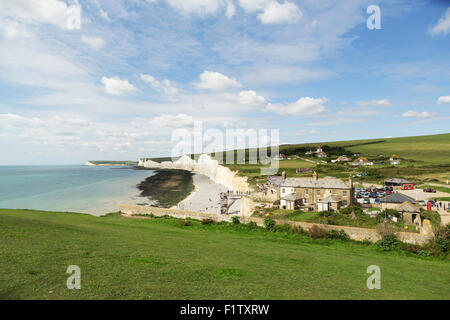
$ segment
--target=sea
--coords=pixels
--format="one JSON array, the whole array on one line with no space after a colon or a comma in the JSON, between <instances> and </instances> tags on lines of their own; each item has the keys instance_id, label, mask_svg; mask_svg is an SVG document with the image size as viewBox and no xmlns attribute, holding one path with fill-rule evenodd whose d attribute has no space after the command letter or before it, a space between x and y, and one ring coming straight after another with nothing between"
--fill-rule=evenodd
<instances>
[{"instance_id":1,"label":"sea","mask_svg":"<svg viewBox=\"0 0 450 320\"><path fill-rule=\"evenodd\" d=\"M54 211L86 213L99 216L112 212L117 212L118 203L150 205L153 201L145 197L141 197L137 184L154 174L153 170L137 170L132 167L108 166L61 165L57 166L0 166L0 208L21 209L32 209Z\"/></svg>"}]
</instances>

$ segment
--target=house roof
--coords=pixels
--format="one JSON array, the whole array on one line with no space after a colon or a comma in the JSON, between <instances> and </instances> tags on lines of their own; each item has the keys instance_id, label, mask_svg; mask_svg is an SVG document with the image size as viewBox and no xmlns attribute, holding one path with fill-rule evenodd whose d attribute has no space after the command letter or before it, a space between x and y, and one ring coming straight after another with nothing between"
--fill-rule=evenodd
<instances>
[{"instance_id":1,"label":"house roof","mask_svg":"<svg viewBox=\"0 0 450 320\"><path fill-rule=\"evenodd\" d=\"M413 198L405 195L398 192L393 193L393 194L386 196L380 200L380 202L385 203L403 203L407 201L413 204L417 203L416 202Z\"/></svg>"},{"instance_id":2,"label":"house roof","mask_svg":"<svg viewBox=\"0 0 450 320\"><path fill-rule=\"evenodd\" d=\"M411 182L405 179L397 178L392 178L384 181L386 182L384 183L388 182L388 183L405 184L410 184Z\"/></svg>"},{"instance_id":3,"label":"house roof","mask_svg":"<svg viewBox=\"0 0 450 320\"><path fill-rule=\"evenodd\" d=\"M420 208L416 205L413 204L408 201L405 201L396 208L397 211L401 211L408 212L418 213L420 212Z\"/></svg>"},{"instance_id":4,"label":"house roof","mask_svg":"<svg viewBox=\"0 0 450 320\"><path fill-rule=\"evenodd\" d=\"M283 200L294 201L300 199L300 198L297 194L293 193L291 193L281 198Z\"/></svg>"},{"instance_id":5,"label":"house roof","mask_svg":"<svg viewBox=\"0 0 450 320\"><path fill-rule=\"evenodd\" d=\"M293 178L287 178L279 185L282 187L292 187L315 188L345 188L347 189L351 187L348 184L341 180L337 178L331 177L326 177L315 180L311 177L297 177Z\"/></svg>"},{"instance_id":6,"label":"house roof","mask_svg":"<svg viewBox=\"0 0 450 320\"><path fill-rule=\"evenodd\" d=\"M267 180L268 183L273 185L274 186L279 186L281 184L282 180L282 176L269 176L268 175Z\"/></svg>"}]
</instances>

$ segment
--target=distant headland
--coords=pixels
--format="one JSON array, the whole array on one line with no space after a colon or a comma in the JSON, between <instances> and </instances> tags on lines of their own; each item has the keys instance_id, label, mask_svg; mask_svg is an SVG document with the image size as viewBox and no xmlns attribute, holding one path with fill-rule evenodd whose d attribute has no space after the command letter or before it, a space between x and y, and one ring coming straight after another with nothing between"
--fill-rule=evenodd
<instances>
[{"instance_id":1,"label":"distant headland","mask_svg":"<svg viewBox=\"0 0 450 320\"><path fill-rule=\"evenodd\" d=\"M87 161L85 164L85 166L133 166L137 165L137 162L135 161Z\"/></svg>"}]
</instances>

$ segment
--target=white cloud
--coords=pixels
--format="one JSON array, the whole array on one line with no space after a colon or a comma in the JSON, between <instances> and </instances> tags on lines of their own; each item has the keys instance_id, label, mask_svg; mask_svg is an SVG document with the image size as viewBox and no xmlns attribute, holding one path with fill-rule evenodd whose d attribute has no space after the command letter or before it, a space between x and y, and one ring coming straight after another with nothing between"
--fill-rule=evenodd
<instances>
[{"instance_id":1,"label":"white cloud","mask_svg":"<svg viewBox=\"0 0 450 320\"><path fill-rule=\"evenodd\" d=\"M74 12L70 10L76 7L81 10L80 4L75 4L72 6L67 6L65 2L57 0L41 0L37 1L33 0L16 0L12 1L8 0L0 0L0 15L6 17L11 18L22 23L29 24L43 23L55 25L62 29L79 29L80 26L71 24L71 18L74 17Z\"/></svg>"},{"instance_id":2,"label":"white cloud","mask_svg":"<svg viewBox=\"0 0 450 320\"><path fill-rule=\"evenodd\" d=\"M241 84L237 81L217 72L204 71L200 76L200 82L196 84L196 87L202 89L208 89L216 91L222 91L230 89L233 89L241 87Z\"/></svg>"},{"instance_id":3,"label":"white cloud","mask_svg":"<svg viewBox=\"0 0 450 320\"><path fill-rule=\"evenodd\" d=\"M438 98L437 103L439 104L450 103L450 96L442 96Z\"/></svg>"},{"instance_id":4,"label":"white cloud","mask_svg":"<svg viewBox=\"0 0 450 320\"><path fill-rule=\"evenodd\" d=\"M240 91L238 95L238 103L245 105L252 105L257 106L262 105L266 103L266 99L262 96L258 96L255 91L251 90L247 91Z\"/></svg>"},{"instance_id":5,"label":"white cloud","mask_svg":"<svg viewBox=\"0 0 450 320\"><path fill-rule=\"evenodd\" d=\"M105 92L106 92L113 95L121 95L129 93L131 93L137 90L133 85L128 82L128 80L121 80L120 77L115 76L115 77L108 78L106 77L102 77L101 82L104 86Z\"/></svg>"},{"instance_id":6,"label":"white cloud","mask_svg":"<svg viewBox=\"0 0 450 320\"><path fill-rule=\"evenodd\" d=\"M225 14L227 18L231 19L234 15L236 10L234 5L232 1L230 0L227 3L226 12Z\"/></svg>"},{"instance_id":7,"label":"white cloud","mask_svg":"<svg viewBox=\"0 0 450 320\"><path fill-rule=\"evenodd\" d=\"M402 115L402 117L411 118L428 118L432 116L432 114L428 112L421 112L410 110L411 111L404 112Z\"/></svg>"},{"instance_id":8,"label":"white cloud","mask_svg":"<svg viewBox=\"0 0 450 320\"><path fill-rule=\"evenodd\" d=\"M106 20L110 22L111 20L107 12L102 9L99 10L101 16Z\"/></svg>"},{"instance_id":9,"label":"white cloud","mask_svg":"<svg viewBox=\"0 0 450 320\"><path fill-rule=\"evenodd\" d=\"M86 44L90 46L92 48L97 50L103 48L106 43L105 40L100 37L94 37L84 36L84 34L81 38L81 41Z\"/></svg>"},{"instance_id":10,"label":"white cloud","mask_svg":"<svg viewBox=\"0 0 450 320\"><path fill-rule=\"evenodd\" d=\"M328 101L326 98L319 98L303 97L292 103L282 104L268 104L266 107L267 110L281 115L314 115L322 113L325 111L324 103Z\"/></svg>"},{"instance_id":11,"label":"white cloud","mask_svg":"<svg viewBox=\"0 0 450 320\"><path fill-rule=\"evenodd\" d=\"M263 13L258 14L258 19L264 24L277 24L288 23L288 24L297 22L301 19L303 15L300 9L293 3L287 1L281 4L277 2L273 2L267 5L264 9Z\"/></svg>"},{"instance_id":12,"label":"white cloud","mask_svg":"<svg viewBox=\"0 0 450 320\"><path fill-rule=\"evenodd\" d=\"M175 115L163 114L163 115L156 117L151 120L151 123L154 125L166 127L186 127L194 125L194 121L193 117L185 114L179 114Z\"/></svg>"},{"instance_id":13,"label":"white cloud","mask_svg":"<svg viewBox=\"0 0 450 320\"><path fill-rule=\"evenodd\" d=\"M177 10L184 15L195 14L202 16L206 15L215 14L218 10L221 7L225 4L224 0L166 0L168 4Z\"/></svg>"},{"instance_id":14,"label":"white cloud","mask_svg":"<svg viewBox=\"0 0 450 320\"><path fill-rule=\"evenodd\" d=\"M243 11L250 12L260 11L262 10L269 4L273 2L273 0L239 0L239 5L245 10Z\"/></svg>"},{"instance_id":15,"label":"white cloud","mask_svg":"<svg viewBox=\"0 0 450 320\"><path fill-rule=\"evenodd\" d=\"M387 99L382 99L378 100L373 100L365 101L361 101L357 103L360 106L379 106L383 107L388 106L390 105L390 101Z\"/></svg>"},{"instance_id":16,"label":"white cloud","mask_svg":"<svg viewBox=\"0 0 450 320\"><path fill-rule=\"evenodd\" d=\"M155 79L152 75L142 74L141 77L142 80L150 84L154 88L158 90L162 90L165 94L170 96L178 93L178 89L171 84L170 80L166 79L165 79L161 82Z\"/></svg>"},{"instance_id":17,"label":"white cloud","mask_svg":"<svg viewBox=\"0 0 450 320\"><path fill-rule=\"evenodd\" d=\"M436 25L431 28L430 28L429 32L434 35L441 34L446 34L450 33L450 6L439 20Z\"/></svg>"}]
</instances>

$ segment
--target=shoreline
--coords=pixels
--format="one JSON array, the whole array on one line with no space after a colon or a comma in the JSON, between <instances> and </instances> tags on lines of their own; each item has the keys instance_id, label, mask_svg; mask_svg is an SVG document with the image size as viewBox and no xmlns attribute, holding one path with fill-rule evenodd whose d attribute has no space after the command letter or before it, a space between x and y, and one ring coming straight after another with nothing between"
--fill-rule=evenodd
<instances>
[{"instance_id":1,"label":"shoreline","mask_svg":"<svg viewBox=\"0 0 450 320\"><path fill-rule=\"evenodd\" d=\"M153 171L156 173L137 184L137 187L140 191L140 197L145 197L150 200L154 201L156 206L169 208L177 204L185 199L196 190L193 181L193 173L185 170L175 169L177 170L157 169Z\"/></svg>"}]
</instances>

